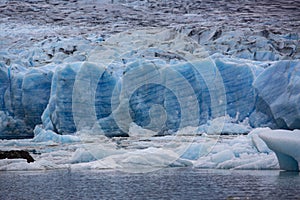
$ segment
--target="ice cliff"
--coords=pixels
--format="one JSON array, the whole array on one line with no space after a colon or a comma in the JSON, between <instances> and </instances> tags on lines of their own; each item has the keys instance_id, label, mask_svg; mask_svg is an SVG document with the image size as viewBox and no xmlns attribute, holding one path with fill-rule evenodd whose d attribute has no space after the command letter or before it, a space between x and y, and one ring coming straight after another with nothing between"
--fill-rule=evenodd
<instances>
[{"instance_id":1,"label":"ice cliff","mask_svg":"<svg viewBox=\"0 0 300 200\"><path fill-rule=\"evenodd\" d=\"M0 138L13 138L32 137L34 127L39 124L43 124L44 129L54 131L60 134L72 134L83 129L89 129L108 136L124 136L128 135L130 123L133 122L146 129L156 131L158 135L172 134L181 128L189 126L200 126L217 117L228 115L240 122L247 120L252 127L264 127L292 129L300 128L299 102L299 60L277 60L283 57L281 51L273 51L277 56L264 56L258 59L265 40L262 36L252 37L259 47L256 57L234 53L230 56L214 52L208 52L198 43L209 43L213 42L221 49L223 43L232 33L221 33L216 37L216 32L205 32L198 35L200 42L195 41L184 35L175 33L169 30L142 30L134 33L128 32L114 36L105 41L96 37L91 39L58 40L50 42L46 40L42 42L30 52L23 53L20 59L14 57L12 63L1 62L0 75L1 82L0 89L0 112L1 116L0 133ZM294 41L298 39L293 37L284 39ZM247 42L240 47L245 48ZM6 54L2 53L2 61ZM228 43L229 47L234 44Z\"/></svg>"}]
</instances>

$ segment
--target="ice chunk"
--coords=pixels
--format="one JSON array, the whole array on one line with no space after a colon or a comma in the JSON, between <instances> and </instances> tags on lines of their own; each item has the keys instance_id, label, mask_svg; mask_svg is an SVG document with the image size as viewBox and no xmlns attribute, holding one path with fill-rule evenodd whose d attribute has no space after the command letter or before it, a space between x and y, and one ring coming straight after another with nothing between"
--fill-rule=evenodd
<instances>
[{"instance_id":1,"label":"ice chunk","mask_svg":"<svg viewBox=\"0 0 300 200\"><path fill-rule=\"evenodd\" d=\"M74 154L70 160L71 163L75 163L90 162L96 160L96 158L88 151L83 148L81 148L77 149L74 153Z\"/></svg>"},{"instance_id":2,"label":"ice chunk","mask_svg":"<svg viewBox=\"0 0 300 200\"><path fill-rule=\"evenodd\" d=\"M278 163L275 155L274 153L272 154L252 154L242 157L231 159L223 162L217 165L217 168L224 169L246 169L250 170L269 169L278 169Z\"/></svg>"},{"instance_id":3,"label":"ice chunk","mask_svg":"<svg viewBox=\"0 0 300 200\"><path fill-rule=\"evenodd\" d=\"M14 159L12 160L3 160L5 161L3 162L7 164L2 164L4 163L0 161L0 171L27 171L38 170L57 169L66 168L69 166L65 165L59 165L47 160L43 159L41 159L35 162L31 163L27 163L26 160L21 160Z\"/></svg>"},{"instance_id":4,"label":"ice chunk","mask_svg":"<svg viewBox=\"0 0 300 200\"><path fill-rule=\"evenodd\" d=\"M68 135L59 135L54 132L50 130L45 130L38 126L36 126L36 127L34 130L35 137L31 140L34 142L43 142L52 141L58 143L68 143L79 142L80 140L80 138L76 136Z\"/></svg>"},{"instance_id":5,"label":"ice chunk","mask_svg":"<svg viewBox=\"0 0 300 200\"><path fill-rule=\"evenodd\" d=\"M254 54L254 60L266 61L271 60L278 60L279 58L279 56L270 51L256 51Z\"/></svg>"},{"instance_id":6,"label":"ice chunk","mask_svg":"<svg viewBox=\"0 0 300 200\"><path fill-rule=\"evenodd\" d=\"M221 163L227 160L230 160L234 158L235 157L232 151L227 149L227 150L222 151L217 153L213 155L212 156L211 158L212 162L219 163Z\"/></svg>"},{"instance_id":7,"label":"ice chunk","mask_svg":"<svg viewBox=\"0 0 300 200\"><path fill-rule=\"evenodd\" d=\"M259 137L259 133L264 131L268 131L271 129L267 128L259 128L255 129L248 134L248 137L250 137L253 143L253 144L259 152L264 153L270 153L271 151L263 140Z\"/></svg>"},{"instance_id":8,"label":"ice chunk","mask_svg":"<svg viewBox=\"0 0 300 200\"><path fill-rule=\"evenodd\" d=\"M299 148L300 140L300 131L298 130L291 131L285 130L268 130L266 131L262 131L259 135L266 143L270 149L271 149L275 152L279 162L281 170L282 169L292 171L298 171L300 170L299 166L300 160L300 146Z\"/></svg>"},{"instance_id":9,"label":"ice chunk","mask_svg":"<svg viewBox=\"0 0 300 200\"><path fill-rule=\"evenodd\" d=\"M234 119L230 117L227 115L228 116L220 117L216 118L212 120L210 120L205 124L202 125L198 127L198 131L201 133L214 134L218 133L225 134L233 135L234 134L246 134L250 132L251 128L247 121L242 122L238 122L238 114L236 118L237 119Z\"/></svg>"},{"instance_id":10,"label":"ice chunk","mask_svg":"<svg viewBox=\"0 0 300 200\"><path fill-rule=\"evenodd\" d=\"M109 156L114 155L126 153L127 152L123 149L117 149L112 143L106 144L96 143L92 143L94 144L84 144L83 147L77 149L70 160L71 163L76 163L89 162L102 159Z\"/></svg>"},{"instance_id":11,"label":"ice chunk","mask_svg":"<svg viewBox=\"0 0 300 200\"><path fill-rule=\"evenodd\" d=\"M94 162L91 168L94 169L107 169L112 168L125 171L134 173L147 172L153 171L162 168L170 166L175 167L191 166L193 164L189 161L180 159L178 154L174 153L173 151L161 148L155 148L151 147L146 149L140 150L130 151L124 154L114 155L105 158Z\"/></svg>"},{"instance_id":12,"label":"ice chunk","mask_svg":"<svg viewBox=\"0 0 300 200\"><path fill-rule=\"evenodd\" d=\"M3 164L3 161L0 165L0 171L18 171L35 170L40 170L45 169L35 163L27 163L26 160L21 159L17 160L18 159L13 159L9 161L8 161L6 165ZM5 159L4 161L6 161Z\"/></svg>"},{"instance_id":13,"label":"ice chunk","mask_svg":"<svg viewBox=\"0 0 300 200\"><path fill-rule=\"evenodd\" d=\"M278 163L275 157L263 155L264 156L259 156L255 161L246 163L238 166L233 169L256 170L278 168Z\"/></svg>"},{"instance_id":14,"label":"ice chunk","mask_svg":"<svg viewBox=\"0 0 300 200\"><path fill-rule=\"evenodd\" d=\"M194 144L191 144L188 148L183 154L182 156L181 154L181 158L187 159L190 160L195 160L200 159L198 158L206 153L206 149L204 145L200 143L201 144L197 143L192 143Z\"/></svg>"},{"instance_id":15,"label":"ice chunk","mask_svg":"<svg viewBox=\"0 0 300 200\"><path fill-rule=\"evenodd\" d=\"M267 149L262 148L262 146L256 147L254 145L252 137L255 135L257 136L259 128L248 136L243 135L237 136L220 136L219 142L217 142L212 150L206 154L200 157L194 162L194 166L200 168L209 168L232 169L278 169L279 167L278 162L276 158L275 153L270 150L266 147ZM266 153L262 153L257 150L267 151ZM265 143L261 139L260 142ZM265 128L261 130L266 130Z\"/></svg>"}]
</instances>

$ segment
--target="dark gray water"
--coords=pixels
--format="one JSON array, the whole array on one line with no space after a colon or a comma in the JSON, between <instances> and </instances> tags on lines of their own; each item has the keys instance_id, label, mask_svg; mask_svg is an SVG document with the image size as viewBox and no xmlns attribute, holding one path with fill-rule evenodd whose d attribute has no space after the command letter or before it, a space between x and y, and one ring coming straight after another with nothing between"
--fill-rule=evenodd
<instances>
[{"instance_id":1,"label":"dark gray water","mask_svg":"<svg viewBox=\"0 0 300 200\"><path fill-rule=\"evenodd\" d=\"M104 199L300 199L300 177L298 173L275 171L240 171L218 170L205 170L172 168L144 174L130 174L122 172L110 171L72 171L62 170L39 172L0 172L0 199Z\"/></svg>"}]
</instances>

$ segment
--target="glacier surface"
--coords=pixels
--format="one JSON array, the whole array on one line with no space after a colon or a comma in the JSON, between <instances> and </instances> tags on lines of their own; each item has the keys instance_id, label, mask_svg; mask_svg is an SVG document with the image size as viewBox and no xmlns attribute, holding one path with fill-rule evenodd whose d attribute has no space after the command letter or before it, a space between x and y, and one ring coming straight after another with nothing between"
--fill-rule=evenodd
<instances>
[{"instance_id":1,"label":"glacier surface","mask_svg":"<svg viewBox=\"0 0 300 200\"><path fill-rule=\"evenodd\" d=\"M297 51L299 40L298 35L277 35L270 32L258 32L251 35L249 30L232 32L221 31L217 29L204 30L181 30L180 35L177 31L165 29L140 30L124 32L105 39L99 36L45 39L28 50L0 52L0 140L0 148L6 150L17 148L29 150L38 162L28 163L18 160L0 160L0 170L34 170L67 168L72 170L83 169L114 169L135 172L145 172L164 167L187 167L229 169L274 169L299 170L298 131L274 131L266 127L274 129L300 129L299 84L299 55ZM33 138L18 140L5 139Z\"/></svg>"}]
</instances>

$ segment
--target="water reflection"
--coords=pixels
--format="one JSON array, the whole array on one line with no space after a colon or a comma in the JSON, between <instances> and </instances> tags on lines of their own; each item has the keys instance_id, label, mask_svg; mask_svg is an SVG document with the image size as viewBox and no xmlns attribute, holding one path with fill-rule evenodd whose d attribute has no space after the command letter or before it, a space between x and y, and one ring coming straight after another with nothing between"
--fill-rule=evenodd
<instances>
[{"instance_id":1,"label":"water reflection","mask_svg":"<svg viewBox=\"0 0 300 200\"><path fill-rule=\"evenodd\" d=\"M291 177L295 177L299 176L299 172L295 171L279 171L279 176L287 177L285 176Z\"/></svg>"}]
</instances>

